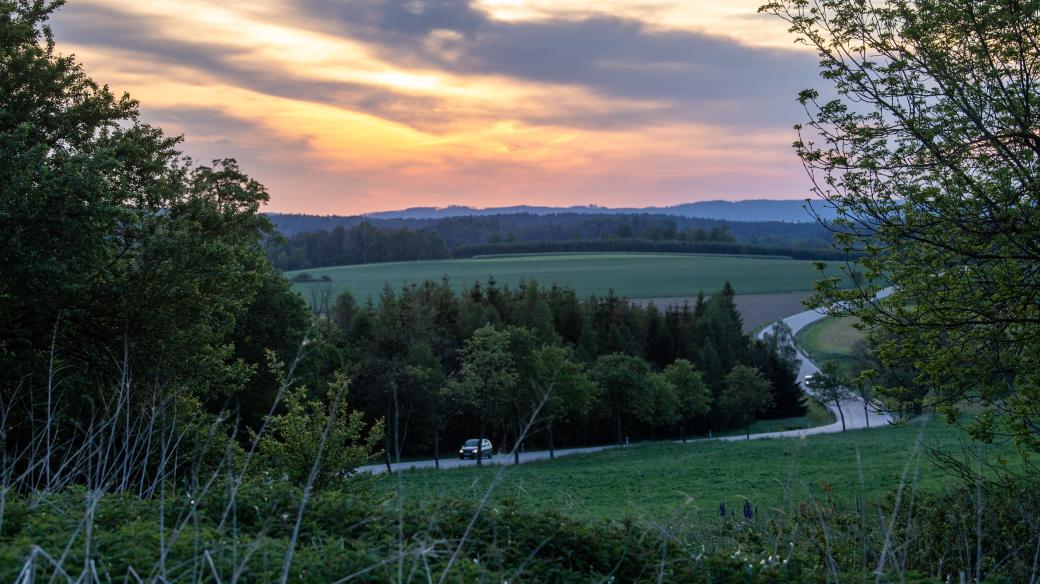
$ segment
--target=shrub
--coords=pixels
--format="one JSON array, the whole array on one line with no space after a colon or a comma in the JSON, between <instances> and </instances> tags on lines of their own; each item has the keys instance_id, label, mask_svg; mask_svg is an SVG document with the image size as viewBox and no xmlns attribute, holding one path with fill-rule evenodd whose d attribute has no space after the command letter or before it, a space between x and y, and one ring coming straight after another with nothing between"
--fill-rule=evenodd
<instances>
[{"instance_id":1,"label":"shrub","mask_svg":"<svg viewBox=\"0 0 1040 584\"><path fill-rule=\"evenodd\" d=\"M629 522L586 524L556 512L529 513L508 501L478 511L478 503L464 500L396 507L391 501L376 505L369 487L352 479L340 483L344 489L317 493L306 506L290 574L291 581L330 581L354 575L356 581L369 582L437 580L447 569L449 581L614 582L797 582L809 577L796 561L734 554L694 554L665 533ZM102 579L124 580L131 573L156 576L172 582L196 579L200 573L214 580L271 581L280 579L285 550L291 545L293 526L303 490L284 480L251 481L237 492L235 505L229 511L227 495L221 485L200 496L173 489L161 500L107 494L96 502L90 539L82 529L84 504L92 496L80 488L30 502L17 495L7 502L19 519L2 523L0 534L0 580L14 581L37 545L34 561L35 575L41 582L55 571L48 558L64 557L61 566L72 581L83 571L88 556Z\"/></svg>"},{"instance_id":2,"label":"shrub","mask_svg":"<svg viewBox=\"0 0 1040 584\"><path fill-rule=\"evenodd\" d=\"M381 420L366 431L362 412L349 410L346 402L347 380L341 375L337 375L319 400L308 400L307 389L300 388L289 391L286 397L286 412L271 416L268 421L267 432L256 438L259 452L258 461L259 467L278 477L283 476L297 484L306 484L314 469L313 487L322 488L336 478L349 474L371 457L383 432Z\"/></svg>"}]
</instances>

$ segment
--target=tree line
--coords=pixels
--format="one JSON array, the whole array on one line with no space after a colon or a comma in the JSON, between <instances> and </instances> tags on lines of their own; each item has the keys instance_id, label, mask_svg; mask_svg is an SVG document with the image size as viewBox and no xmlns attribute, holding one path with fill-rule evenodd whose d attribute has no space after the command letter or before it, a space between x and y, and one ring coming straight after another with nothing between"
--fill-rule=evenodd
<instances>
[{"instance_id":1,"label":"tree line","mask_svg":"<svg viewBox=\"0 0 1040 584\"><path fill-rule=\"evenodd\" d=\"M574 253L632 252L637 253L694 253L790 257L794 259L825 260L846 260L850 255L831 249L750 245L725 241L687 239L679 240L652 240L636 238L624 239L549 241L506 242L468 245L453 248L451 255L455 258L470 258L479 256L509 254Z\"/></svg>"},{"instance_id":2,"label":"tree line","mask_svg":"<svg viewBox=\"0 0 1040 584\"><path fill-rule=\"evenodd\" d=\"M330 231L304 232L289 238L271 237L264 244L269 261L277 268L283 270L294 270L325 266L348 265L383 262L446 259L452 256L439 232L428 228L413 230L405 228L385 229L376 228L369 222L365 221L349 228L338 226Z\"/></svg>"},{"instance_id":3,"label":"tree line","mask_svg":"<svg viewBox=\"0 0 1040 584\"><path fill-rule=\"evenodd\" d=\"M328 230L296 232L288 237L272 236L264 242L269 261L278 269L287 271L329 266L381 262L473 257L477 255L518 253L635 251L640 252L713 253L786 256L801 259L845 259L844 255L816 241L787 237L763 238L758 235L738 239L729 224L717 222L709 226L695 226L686 224L697 220L643 214L639 215L605 215L543 216L539 215L460 217L437 220L366 220L338 225ZM285 222L284 216L275 217Z\"/></svg>"},{"instance_id":4,"label":"tree line","mask_svg":"<svg viewBox=\"0 0 1040 584\"><path fill-rule=\"evenodd\" d=\"M491 437L504 446L525 435L527 447L550 448L691 435L747 426L757 418L798 416L805 411L797 381L797 365L786 328L764 340L754 340L741 332L742 321L733 302L734 290L727 283L717 295L674 307L644 307L612 294L582 299L568 287L543 288L533 281L515 288L499 287L493 279L457 293L446 280L384 290L378 301L359 305L349 293L319 302L323 317L319 342L323 356L333 354L353 372L350 404L371 419L386 419L384 451L444 455L444 442L453 446L470 437ZM251 395L249 403L267 402L261 395Z\"/></svg>"},{"instance_id":5,"label":"tree line","mask_svg":"<svg viewBox=\"0 0 1040 584\"><path fill-rule=\"evenodd\" d=\"M657 233L678 233L688 230L698 230L709 233L713 230L727 228L736 240L756 244L791 244L826 247L830 244L830 234L826 226L811 222L757 221L724 220L674 215L633 212L615 213L584 213L563 211L544 214L521 212L429 218L392 218L365 216L324 216L270 213L266 214L279 232L289 237L304 232L330 231L337 227L350 228L367 221L379 229L434 229L441 233L449 248L461 245L484 243L497 236L503 240L511 236L518 241L585 239L598 239L616 236L627 225L634 235Z\"/></svg>"}]
</instances>

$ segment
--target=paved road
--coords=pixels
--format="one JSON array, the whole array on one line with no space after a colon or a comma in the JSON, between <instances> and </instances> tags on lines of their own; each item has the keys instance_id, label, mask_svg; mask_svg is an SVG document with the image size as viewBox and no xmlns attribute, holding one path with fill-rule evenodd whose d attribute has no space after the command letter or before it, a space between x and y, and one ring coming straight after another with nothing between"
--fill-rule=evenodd
<instances>
[{"instance_id":1,"label":"paved road","mask_svg":"<svg viewBox=\"0 0 1040 584\"><path fill-rule=\"evenodd\" d=\"M869 415L864 408L864 401L854 396L841 403L847 429L865 428L869 425L874 426L882 426L891 421L891 417L870 407ZM750 439L789 437L799 437L809 435L842 432L842 424L837 407L832 404L826 404L838 420L831 424L804 429L751 434ZM806 311L782 319L795 334L808 325L825 317L824 313L813 311ZM812 390L804 386L804 376L817 373L820 369L798 348L797 353L800 363L799 379L805 391L811 394ZM618 447L611 445L581 448L561 449L554 451L557 457L583 453L595 452ZM432 460L410 461L391 465L394 471L416 468L434 468L436 463ZM455 458L445 458L440 461L440 469L476 465L475 461ZM520 454L520 463L551 458L548 451L531 451ZM513 457L506 452L485 461L485 464L513 464ZM387 471L386 464L375 464L359 467L358 471L378 474ZM745 440L745 434L712 438L712 440L732 441ZM756 335L760 338L772 330L772 324L762 330ZM690 443L708 439L690 440Z\"/></svg>"},{"instance_id":2,"label":"paved road","mask_svg":"<svg viewBox=\"0 0 1040 584\"><path fill-rule=\"evenodd\" d=\"M842 402L841 409L844 416L846 429L855 429L885 425L891 421L891 417L887 414L878 411L872 407L865 409L863 399L853 395ZM753 439L783 437L798 437L808 435L841 432L843 428L840 413L834 404L825 404L836 417L836 421L828 425L799 430L753 434L749 437ZM783 319L794 334L812 323L825 318L826 314L816 311L805 311ZM800 363L799 380L805 392L809 394L814 392L804 385L804 379L806 375L818 373L820 369L798 348L797 353ZM757 336L761 338L772 330L773 324L761 330ZM723 440L743 440L746 436L729 436L718 439Z\"/></svg>"},{"instance_id":3,"label":"paved road","mask_svg":"<svg viewBox=\"0 0 1040 584\"><path fill-rule=\"evenodd\" d=\"M596 446L580 448L558 449L554 452L556 457L585 453L596 452L617 447L613 445ZM435 468L435 460L408 461L391 465L394 470L405 470L415 468ZM440 459L440 468L456 468L466 466L476 466L476 461L471 459L461 460L457 456ZM520 462L523 463L551 458L548 450L543 451L528 451L520 454ZM515 461L510 453L504 453L496 454L493 458L483 460L484 464L511 464ZM357 469L362 472L370 472L375 474L386 472L386 464L365 465Z\"/></svg>"}]
</instances>

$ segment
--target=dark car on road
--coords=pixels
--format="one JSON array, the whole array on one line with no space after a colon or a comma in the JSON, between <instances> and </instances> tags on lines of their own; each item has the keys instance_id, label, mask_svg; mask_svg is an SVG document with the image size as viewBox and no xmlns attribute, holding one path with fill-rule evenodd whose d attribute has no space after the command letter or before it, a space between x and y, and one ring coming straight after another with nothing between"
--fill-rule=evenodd
<instances>
[{"instance_id":1,"label":"dark car on road","mask_svg":"<svg viewBox=\"0 0 1040 584\"><path fill-rule=\"evenodd\" d=\"M478 455L478 447L482 440L474 438L467 440L459 450L460 459L464 459L469 458L476 459ZM484 458L490 459L493 455L493 448L490 440L484 438L483 444L479 449L480 455Z\"/></svg>"}]
</instances>

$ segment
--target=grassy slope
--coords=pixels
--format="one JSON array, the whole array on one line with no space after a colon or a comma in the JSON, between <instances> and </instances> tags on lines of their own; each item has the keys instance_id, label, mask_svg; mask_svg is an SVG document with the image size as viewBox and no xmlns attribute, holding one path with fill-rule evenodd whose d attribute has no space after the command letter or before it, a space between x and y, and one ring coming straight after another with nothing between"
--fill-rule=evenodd
<instances>
[{"instance_id":1,"label":"grassy slope","mask_svg":"<svg viewBox=\"0 0 1040 584\"><path fill-rule=\"evenodd\" d=\"M634 298L694 296L699 292L713 293L728 279L740 294L782 292L809 290L819 274L809 261L764 257L666 254L586 254L507 256L473 259L390 263L310 269L305 271L316 278L328 275L332 281L327 283L297 284L297 288L310 301L312 290L329 287L334 295L345 289L350 289L361 302L370 296L376 299L387 281L396 288L405 283L415 283L430 279L438 280L447 275L456 286L462 287L494 276L500 285L514 286L522 281L533 279L546 286L555 283L574 287L580 295L604 294L612 287L617 294ZM289 272L289 278L300 272Z\"/></svg>"},{"instance_id":2,"label":"grassy slope","mask_svg":"<svg viewBox=\"0 0 1040 584\"><path fill-rule=\"evenodd\" d=\"M830 361L836 361L843 367L851 364L854 359L853 353L855 344L864 338L864 333L853 326L859 321L854 317L844 317L840 318L828 317L812 324L799 331L796 337L797 343L815 363L820 364Z\"/></svg>"},{"instance_id":3,"label":"grassy slope","mask_svg":"<svg viewBox=\"0 0 1040 584\"><path fill-rule=\"evenodd\" d=\"M924 457L914 458L916 445L957 447L964 434L936 419L902 426L793 439L762 440L746 442L653 443L507 468L496 495L511 496L532 507L559 509L579 517L617 520L628 517L660 521L691 514L708 517L716 514L719 503L741 506L745 497L761 509L788 508L792 504L823 496L829 487L837 500L849 502L859 493L876 500L896 490L908 462L911 478L919 466L918 488L935 488L951 480ZM410 500L435 500L446 495L480 497L497 468L471 468L442 471L421 470L402 473L403 493ZM383 477L388 487L396 483L392 478Z\"/></svg>"},{"instance_id":4,"label":"grassy slope","mask_svg":"<svg viewBox=\"0 0 1040 584\"><path fill-rule=\"evenodd\" d=\"M751 425L750 430L752 434L769 432L805 429L829 424L835 421L836 417L820 403L814 399L806 398L804 403L808 406L807 414L803 416L769 420L758 420ZM747 432L742 427L718 433L719 436L730 435L743 435Z\"/></svg>"}]
</instances>

